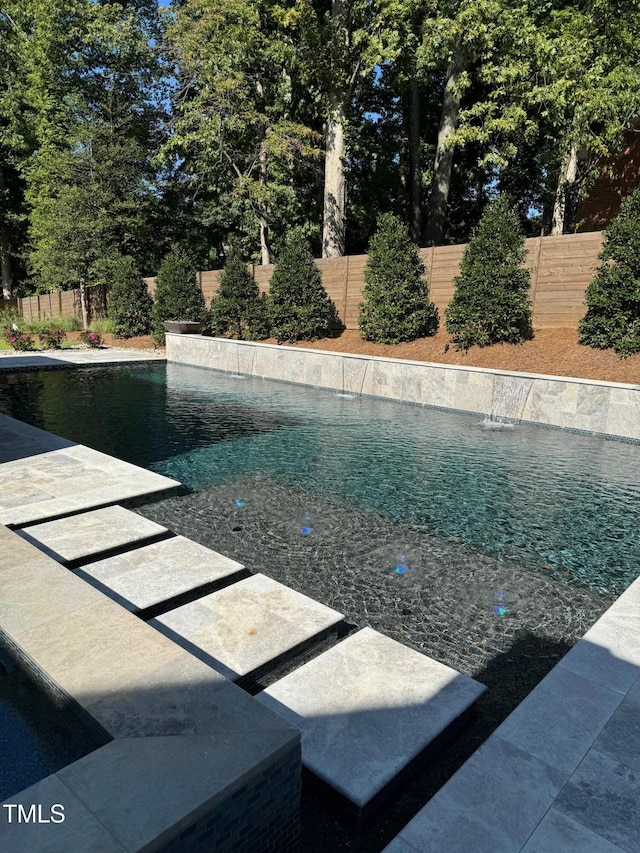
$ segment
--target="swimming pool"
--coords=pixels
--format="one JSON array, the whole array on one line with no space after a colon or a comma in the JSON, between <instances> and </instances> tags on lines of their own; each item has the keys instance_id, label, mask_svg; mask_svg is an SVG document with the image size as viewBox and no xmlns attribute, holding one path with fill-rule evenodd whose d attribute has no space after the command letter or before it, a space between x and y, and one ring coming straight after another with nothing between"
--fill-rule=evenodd
<instances>
[{"instance_id":1,"label":"swimming pool","mask_svg":"<svg viewBox=\"0 0 640 853\"><path fill-rule=\"evenodd\" d=\"M184 493L137 508L142 514L280 581L344 613L350 624L371 626L458 669L490 687L479 703L479 719L416 783L415 802L421 805L524 697L640 571L640 446L527 425L508 431L485 431L480 415L448 412L365 397L345 398L333 392L170 364L0 374L0 412L182 481ZM305 849L342 849L339 835L316 842L313 830L303 840ZM417 806L407 805L404 823Z\"/></svg>"}]
</instances>

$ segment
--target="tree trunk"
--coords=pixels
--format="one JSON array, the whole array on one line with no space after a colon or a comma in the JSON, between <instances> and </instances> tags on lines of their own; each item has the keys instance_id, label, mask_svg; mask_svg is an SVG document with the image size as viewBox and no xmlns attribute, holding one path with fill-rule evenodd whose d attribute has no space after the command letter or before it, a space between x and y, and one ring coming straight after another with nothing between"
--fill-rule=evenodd
<instances>
[{"instance_id":1,"label":"tree trunk","mask_svg":"<svg viewBox=\"0 0 640 853\"><path fill-rule=\"evenodd\" d=\"M420 97L419 84L417 78L413 77L410 83L409 114L410 182L411 215L410 220L410 228L411 238L416 244L420 245L422 237L422 175L420 157L421 148L420 139Z\"/></svg>"},{"instance_id":2,"label":"tree trunk","mask_svg":"<svg viewBox=\"0 0 640 853\"><path fill-rule=\"evenodd\" d=\"M566 151L559 177L553 211L551 235L556 236L562 235L565 231L568 209L574 197L578 163L578 159L576 146L573 142Z\"/></svg>"},{"instance_id":3,"label":"tree trunk","mask_svg":"<svg viewBox=\"0 0 640 853\"><path fill-rule=\"evenodd\" d=\"M88 321L88 312L86 290L85 282L84 278L80 278L80 283L79 287L80 291L80 302L81 308L83 329L87 329L89 324Z\"/></svg>"},{"instance_id":4,"label":"tree trunk","mask_svg":"<svg viewBox=\"0 0 640 853\"><path fill-rule=\"evenodd\" d=\"M463 69L463 54L460 46L456 45L453 58L447 71L436 150L427 225L426 242L427 246L436 246L441 244L444 231L454 152L453 145L447 144L457 128L460 100L457 91L457 85Z\"/></svg>"},{"instance_id":5,"label":"tree trunk","mask_svg":"<svg viewBox=\"0 0 640 853\"><path fill-rule=\"evenodd\" d=\"M322 250L322 257L343 257L345 250L345 224L346 186L344 170L344 163L346 151L344 133L345 113L342 105L332 96L331 112L328 119L326 133Z\"/></svg>"},{"instance_id":6,"label":"tree trunk","mask_svg":"<svg viewBox=\"0 0 640 853\"><path fill-rule=\"evenodd\" d=\"M258 218L260 231L261 261L262 265L270 264L272 260L269 242L269 207L266 203L261 201L258 206ZM267 156L266 151L262 148L259 155L260 165L260 175L259 179L263 192L263 198L265 197L267 181Z\"/></svg>"},{"instance_id":7,"label":"tree trunk","mask_svg":"<svg viewBox=\"0 0 640 853\"><path fill-rule=\"evenodd\" d=\"M11 265L10 244L8 231L6 227L0 228L0 278L2 289L2 298L8 300L12 298L13 290L13 283ZM4 178L4 170L0 165L0 197L3 196L5 187Z\"/></svg>"}]
</instances>

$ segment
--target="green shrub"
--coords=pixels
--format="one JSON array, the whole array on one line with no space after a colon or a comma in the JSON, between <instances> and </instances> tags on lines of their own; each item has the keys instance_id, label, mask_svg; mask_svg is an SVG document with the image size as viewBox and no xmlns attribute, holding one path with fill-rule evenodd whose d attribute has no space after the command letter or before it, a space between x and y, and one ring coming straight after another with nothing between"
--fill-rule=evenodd
<instances>
[{"instance_id":1,"label":"green shrub","mask_svg":"<svg viewBox=\"0 0 640 853\"><path fill-rule=\"evenodd\" d=\"M165 343L165 333L162 323L169 320L179 320L205 323L207 315L203 294L196 280L197 264L187 251L181 248L175 248L163 258L158 271L152 316L153 321L152 332L154 340L159 346Z\"/></svg>"},{"instance_id":2,"label":"green shrub","mask_svg":"<svg viewBox=\"0 0 640 853\"><path fill-rule=\"evenodd\" d=\"M113 264L112 281L108 302L108 311L114 335L118 338L129 338L149 334L151 330L153 300L133 258L129 256L122 256Z\"/></svg>"},{"instance_id":3,"label":"green shrub","mask_svg":"<svg viewBox=\"0 0 640 853\"><path fill-rule=\"evenodd\" d=\"M52 326L48 327L43 327L38 334L42 347L46 349L60 349L66 337L66 334L64 330L58 327Z\"/></svg>"},{"instance_id":4,"label":"green shrub","mask_svg":"<svg viewBox=\"0 0 640 853\"><path fill-rule=\"evenodd\" d=\"M89 325L89 329L101 335L114 333L114 322L109 318L99 318L91 321Z\"/></svg>"},{"instance_id":5,"label":"green shrub","mask_svg":"<svg viewBox=\"0 0 640 853\"><path fill-rule=\"evenodd\" d=\"M361 335L364 339L376 342L393 344L435 334L438 327L438 313L436 307L429 301L428 286L424 276L425 268L420 258L418 247L411 241L407 227L396 217L391 214L383 214L378 221L378 227L369 244L368 258L364 274L363 300L360 304L359 325Z\"/></svg>"},{"instance_id":6,"label":"green shrub","mask_svg":"<svg viewBox=\"0 0 640 853\"><path fill-rule=\"evenodd\" d=\"M39 335L41 331L52 328L60 329L66 332L78 331L83 327L81 322L77 317L59 316L53 316L39 320L32 320L24 321L24 327L34 334Z\"/></svg>"},{"instance_id":7,"label":"green shrub","mask_svg":"<svg viewBox=\"0 0 640 853\"><path fill-rule=\"evenodd\" d=\"M80 332L79 338L82 342L90 347L94 348L102 346L103 342L102 336L99 332L92 329L85 329Z\"/></svg>"},{"instance_id":8,"label":"green shrub","mask_svg":"<svg viewBox=\"0 0 640 853\"><path fill-rule=\"evenodd\" d=\"M314 261L304 233L301 229L294 229L288 236L283 250L271 279L267 304L270 318L271 334L279 341L315 340L329 335L332 329L338 324L335 309L323 286L320 272Z\"/></svg>"},{"instance_id":9,"label":"green shrub","mask_svg":"<svg viewBox=\"0 0 640 853\"><path fill-rule=\"evenodd\" d=\"M221 276L218 291L211 305L210 318L211 331L214 335L230 337L243 340L254 340L269 337L269 329L265 303L257 285L243 260L237 247L232 246Z\"/></svg>"},{"instance_id":10,"label":"green shrub","mask_svg":"<svg viewBox=\"0 0 640 853\"><path fill-rule=\"evenodd\" d=\"M623 200L620 213L611 223L604 236L604 245L599 257L603 262L585 292L585 302L588 310L578 327L580 343L599 349L613 348L616 353L623 357L640 352L640 188Z\"/></svg>"},{"instance_id":11,"label":"green shrub","mask_svg":"<svg viewBox=\"0 0 640 853\"><path fill-rule=\"evenodd\" d=\"M505 196L500 198L486 208L462 259L460 273L454 280L455 293L446 311L446 326L457 349L467 350L472 345L485 346L501 342L520 343L533 337L531 304L529 299L530 271L522 266L526 258L525 239L516 213Z\"/></svg>"},{"instance_id":12,"label":"green shrub","mask_svg":"<svg viewBox=\"0 0 640 853\"><path fill-rule=\"evenodd\" d=\"M6 343L15 350L25 351L34 349L34 340L32 334L26 330L14 328L15 322L12 325L4 328L2 334Z\"/></svg>"}]
</instances>

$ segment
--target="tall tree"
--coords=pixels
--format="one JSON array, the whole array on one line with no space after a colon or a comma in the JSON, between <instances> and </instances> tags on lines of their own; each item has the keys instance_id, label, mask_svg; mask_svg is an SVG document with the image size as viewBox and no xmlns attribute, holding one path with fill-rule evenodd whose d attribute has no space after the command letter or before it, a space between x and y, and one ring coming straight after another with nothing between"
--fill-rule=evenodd
<instances>
[{"instance_id":1,"label":"tall tree","mask_svg":"<svg viewBox=\"0 0 640 853\"><path fill-rule=\"evenodd\" d=\"M175 94L173 132L164 150L165 159L182 158L193 179L193 191L209 201L210 219L216 220L216 210L225 212L228 227L245 228L247 215L251 215L258 234L262 264L271 262L272 225L284 206L291 211L289 226L296 217L296 179L319 152L317 134L306 122L294 81L298 62L294 40L300 19L297 9L285 9L266 0L185 0L177 9L167 37L177 71L178 85Z\"/></svg>"}]
</instances>

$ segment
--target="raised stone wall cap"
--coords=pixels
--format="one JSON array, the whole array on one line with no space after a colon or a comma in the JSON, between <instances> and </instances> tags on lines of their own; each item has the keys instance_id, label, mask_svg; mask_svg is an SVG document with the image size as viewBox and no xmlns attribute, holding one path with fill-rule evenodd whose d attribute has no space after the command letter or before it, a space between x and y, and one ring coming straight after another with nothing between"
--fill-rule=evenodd
<instances>
[{"instance_id":1,"label":"raised stone wall cap","mask_svg":"<svg viewBox=\"0 0 640 853\"><path fill-rule=\"evenodd\" d=\"M199 334L202 330L202 324L197 322L185 320L173 320L169 321L164 321L163 324L165 331L177 334Z\"/></svg>"}]
</instances>

